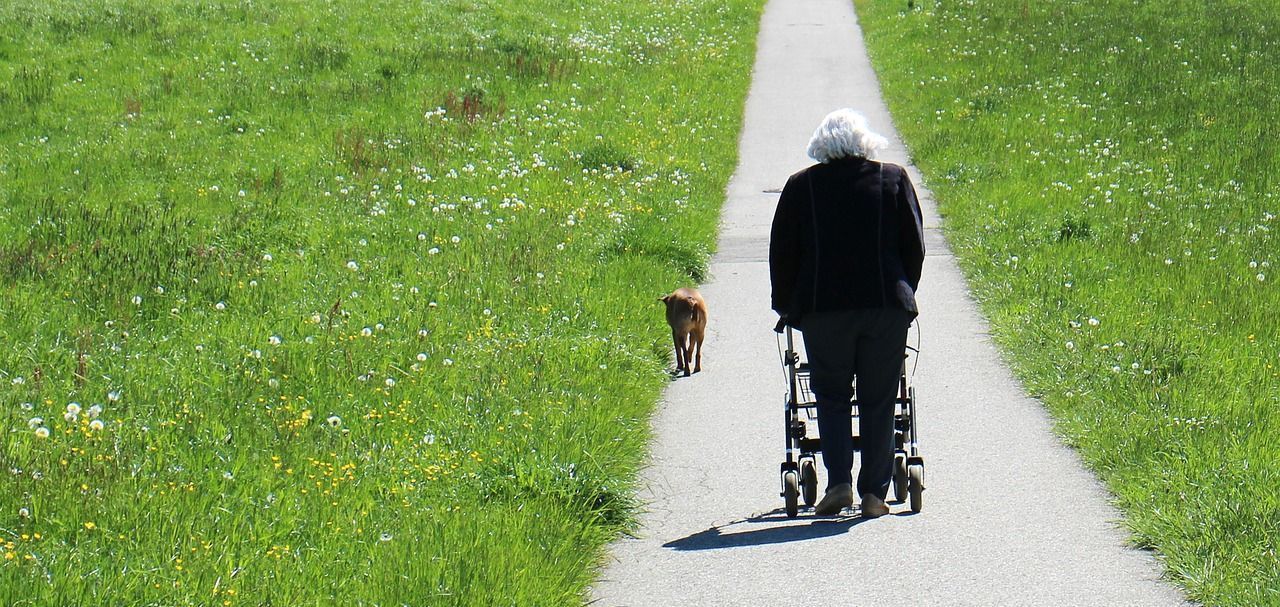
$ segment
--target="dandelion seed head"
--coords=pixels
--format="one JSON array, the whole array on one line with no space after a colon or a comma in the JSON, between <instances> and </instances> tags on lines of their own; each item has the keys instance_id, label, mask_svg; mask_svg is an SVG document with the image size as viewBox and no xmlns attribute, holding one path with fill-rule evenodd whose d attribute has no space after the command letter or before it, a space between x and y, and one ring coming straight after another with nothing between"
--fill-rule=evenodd
<instances>
[{"instance_id":1,"label":"dandelion seed head","mask_svg":"<svg viewBox=\"0 0 1280 607\"><path fill-rule=\"evenodd\" d=\"M354 271L358 270L358 266L357 262L353 260L349 260L346 264L346 266L349 270Z\"/></svg>"},{"instance_id":2,"label":"dandelion seed head","mask_svg":"<svg viewBox=\"0 0 1280 607\"><path fill-rule=\"evenodd\" d=\"M427 360L428 356L425 352L421 352L417 354L416 358L419 362L423 362Z\"/></svg>"},{"instance_id":3,"label":"dandelion seed head","mask_svg":"<svg viewBox=\"0 0 1280 607\"><path fill-rule=\"evenodd\" d=\"M337 428L341 426L342 422L341 418L336 415L331 415L326 419L326 423L333 428Z\"/></svg>"},{"instance_id":4,"label":"dandelion seed head","mask_svg":"<svg viewBox=\"0 0 1280 607\"><path fill-rule=\"evenodd\" d=\"M134 305L141 305L141 304L143 300L141 296L139 295L134 295L131 300Z\"/></svg>"},{"instance_id":5,"label":"dandelion seed head","mask_svg":"<svg viewBox=\"0 0 1280 607\"><path fill-rule=\"evenodd\" d=\"M42 439L50 437L50 432L48 428L42 426L34 429L35 436Z\"/></svg>"},{"instance_id":6,"label":"dandelion seed head","mask_svg":"<svg viewBox=\"0 0 1280 607\"><path fill-rule=\"evenodd\" d=\"M74 415L78 415L82 410L81 406L76 402L70 402L66 407L66 412Z\"/></svg>"},{"instance_id":7,"label":"dandelion seed head","mask_svg":"<svg viewBox=\"0 0 1280 607\"><path fill-rule=\"evenodd\" d=\"M1087 322L1090 326L1094 326L1095 327L1100 325L1100 320L1094 317L1090 317Z\"/></svg>"},{"instance_id":8,"label":"dandelion seed head","mask_svg":"<svg viewBox=\"0 0 1280 607\"><path fill-rule=\"evenodd\" d=\"M98 419L93 419L89 424L89 428L94 431L101 431L104 429L105 425L102 420Z\"/></svg>"}]
</instances>

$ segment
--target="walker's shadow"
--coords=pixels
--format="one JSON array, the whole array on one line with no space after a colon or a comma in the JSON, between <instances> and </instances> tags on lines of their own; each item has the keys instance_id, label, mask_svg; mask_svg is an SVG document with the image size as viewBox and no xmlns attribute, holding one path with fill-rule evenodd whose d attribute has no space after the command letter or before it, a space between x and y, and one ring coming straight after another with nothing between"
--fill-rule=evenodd
<instances>
[{"instance_id":1,"label":"walker's shadow","mask_svg":"<svg viewBox=\"0 0 1280 607\"><path fill-rule=\"evenodd\" d=\"M869 520L854 516L789 519L781 508L768 513L718 526L666 543L664 547L680 551L705 550L774 544L808 540L836 536L847 532L852 528ZM762 524L766 526L745 531L731 531L731 529L744 526L750 524Z\"/></svg>"}]
</instances>

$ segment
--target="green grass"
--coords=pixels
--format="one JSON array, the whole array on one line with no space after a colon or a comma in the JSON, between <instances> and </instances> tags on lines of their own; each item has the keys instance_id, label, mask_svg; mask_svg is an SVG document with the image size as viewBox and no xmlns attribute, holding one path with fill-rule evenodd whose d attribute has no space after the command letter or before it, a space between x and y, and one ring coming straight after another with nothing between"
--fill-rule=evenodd
<instances>
[{"instance_id":1,"label":"green grass","mask_svg":"<svg viewBox=\"0 0 1280 607\"><path fill-rule=\"evenodd\" d=\"M15 0L0 5L0 311L0 592L3 605L552 605L580 603L605 543L630 523L635 475L644 458L649 413L665 381L670 354L657 296L703 275L736 145L761 2L493 0L284 2L96 0Z\"/></svg>"},{"instance_id":2,"label":"green grass","mask_svg":"<svg viewBox=\"0 0 1280 607\"><path fill-rule=\"evenodd\" d=\"M948 234L1004 352L1027 387L1057 416L1059 430L1106 482L1125 513L1136 544L1158 550L1170 576L1206 605L1280 605L1280 337L1279 199L1275 191L1279 174L1280 72L1280 18L1271 2L994 1L857 0L876 66L898 125L938 200Z\"/></svg>"}]
</instances>

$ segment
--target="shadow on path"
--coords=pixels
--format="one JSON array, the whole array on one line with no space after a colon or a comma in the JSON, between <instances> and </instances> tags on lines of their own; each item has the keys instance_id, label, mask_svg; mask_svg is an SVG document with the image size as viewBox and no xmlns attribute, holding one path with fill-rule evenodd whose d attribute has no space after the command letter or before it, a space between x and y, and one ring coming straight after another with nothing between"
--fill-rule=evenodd
<instances>
[{"instance_id":1,"label":"shadow on path","mask_svg":"<svg viewBox=\"0 0 1280 607\"><path fill-rule=\"evenodd\" d=\"M830 517L790 519L786 517L782 510L778 509L768 513L719 525L667 543L662 546L679 551L695 551L785 543L830 537L846 533L855 526L872 521L855 515ZM768 526L741 531L735 529L756 524Z\"/></svg>"}]
</instances>

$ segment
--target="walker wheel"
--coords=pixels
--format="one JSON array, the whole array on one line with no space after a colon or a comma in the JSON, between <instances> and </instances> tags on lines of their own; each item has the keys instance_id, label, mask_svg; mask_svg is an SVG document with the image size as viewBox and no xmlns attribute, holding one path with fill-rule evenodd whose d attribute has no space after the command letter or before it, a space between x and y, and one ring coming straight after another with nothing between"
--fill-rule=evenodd
<instances>
[{"instance_id":1,"label":"walker wheel","mask_svg":"<svg viewBox=\"0 0 1280 607\"><path fill-rule=\"evenodd\" d=\"M803 493L803 501L806 507L813 506L817 498L817 487L818 481L816 467L812 459L806 459L801 464L801 473L800 482Z\"/></svg>"},{"instance_id":2,"label":"walker wheel","mask_svg":"<svg viewBox=\"0 0 1280 607\"><path fill-rule=\"evenodd\" d=\"M799 491L797 475L795 471L787 471L783 477L784 488L785 510L788 518L795 518L798 514L798 503Z\"/></svg>"},{"instance_id":3,"label":"walker wheel","mask_svg":"<svg viewBox=\"0 0 1280 607\"><path fill-rule=\"evenodd\" d=\"M905 455L900 454L895 456L893 474L893 486L895 499L900 502L908 501L908 489L909 481Z\"/></svg>"},{"instance_id":4,"label":"walker wheel","mask_svg":"<svg viewBox=\"0 0 1280 607\"><path fill-rule=\"evenodd\" d=\"M910 509L915 513L921 512L922 507L922 493L924 489L923 482L923 465L916 464L908 467Z\"/></svg>"}]
</instances>

